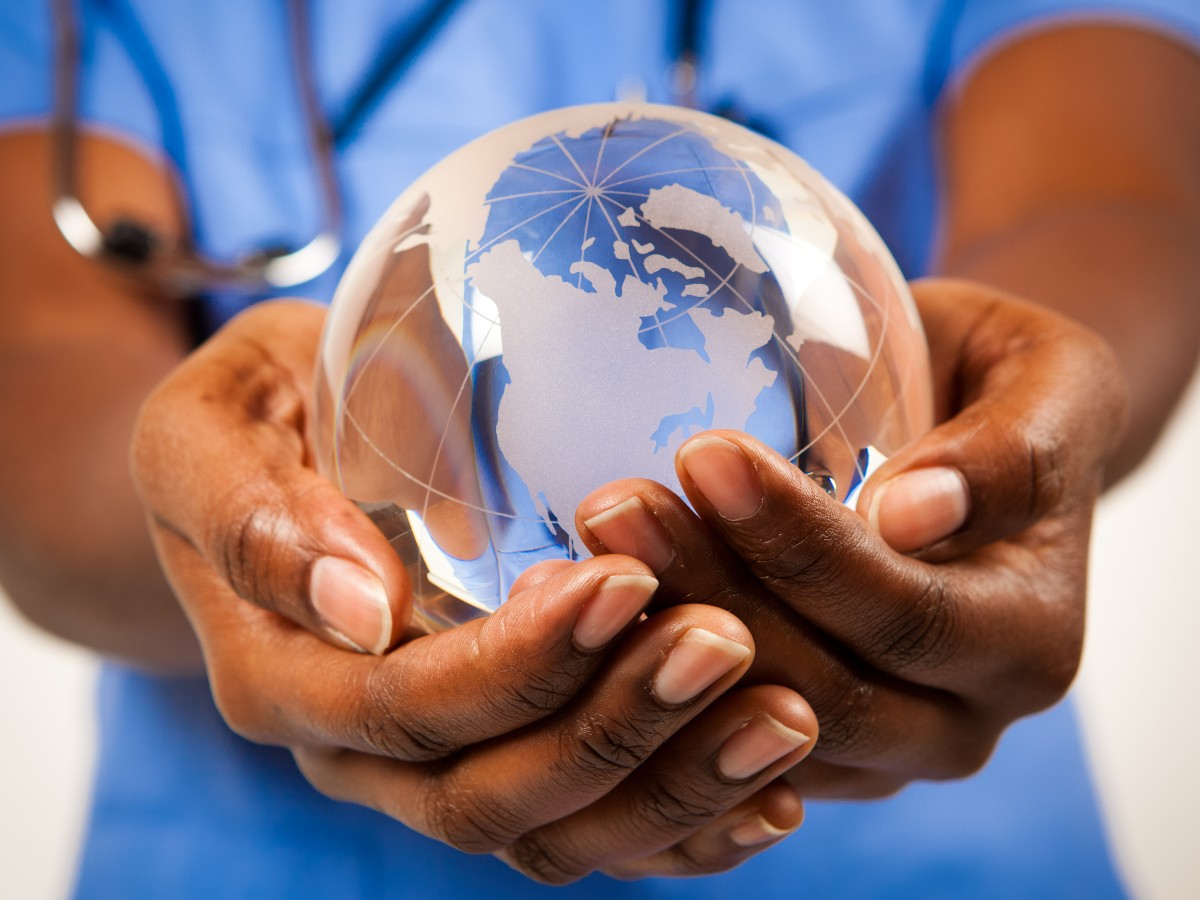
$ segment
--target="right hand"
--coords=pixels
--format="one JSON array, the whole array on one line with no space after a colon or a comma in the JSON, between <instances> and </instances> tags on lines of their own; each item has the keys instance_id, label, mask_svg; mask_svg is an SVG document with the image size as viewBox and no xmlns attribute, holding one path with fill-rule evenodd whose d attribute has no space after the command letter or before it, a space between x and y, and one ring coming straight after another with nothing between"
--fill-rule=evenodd
<instances>
[{"instance_id":1,"label":"right hand","mask_svg":"<svg viewBox=\"0 0 1200 900\"><path fill-rule=\"evenodd\" d=\"M713 606L690 604L640 618L657 584L646 565L625 556L541 564L520 576L506 605L491 617L396 645L407 625L409 597L405 572L394 552L366 516L307 465L308 393L324 312L312 304L279 301L248 310L182 364L150 397L140 415L133 446L133 471L162 564L199 638L217 706L233 730L252 740L289 747L311 784L330 796L371 806L423 833L469 852L490 852L539 881L564 883L598 869L622 877L701 874L731 868L799 825L803 811L794 790L777 778L811 750L817 723L805 700L788 688L766 685L728 692L752 662L753 640L737 617ZM379 654L349 652L347 643Z\"/></svg>"}]
</instances>

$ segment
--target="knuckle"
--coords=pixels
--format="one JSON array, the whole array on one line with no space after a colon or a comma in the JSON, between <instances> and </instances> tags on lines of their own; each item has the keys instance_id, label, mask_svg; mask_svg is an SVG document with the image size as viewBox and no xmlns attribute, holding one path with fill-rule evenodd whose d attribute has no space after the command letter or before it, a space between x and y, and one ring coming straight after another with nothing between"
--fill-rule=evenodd
<instances>
[{"instance_id":1,"label":"knuckle","mask_svg":"<svg viewBox=\"0 0 1200 900\"><path fill-rule=\"evenodd\" d=\"M1023 435L1030 484L1028 517L1032 521L1039 520L1062 503L1066 495L1067 449L1060 431L1046 423L1026 428Z\"/></svg>"},{"instance_id":2,"label":"knuckle","mask_svg":"<svg viewBox=\"0 0 1200 900\"><path fill-rule=\"evenodd\" d=\"M887 622L879 629L871 657L879 661L882 668L895 673L935 669L955 657L959 650L961 638L957 622L957 611L944 583L936 572L926 572L926 580L917 597L900 615L889 616Z\"/></svg>"},{"instance_id":3,"label":"knuckle","mask_svg":"<svg viewBox=\"0 0 1200 900\"><path fill-rule=\"evenodd\" d=\"M464 785L454 775L455 770L451 770L426 792L424 816L432 835L461 851L474 854L491 853L507 846L527 829L518 819L516 813L508 804L498 801L494 795L476 785L472 786Z\"/></svg>"},{"instance_id":4,"label":"knuckle","mask_svg":"<svg viewBox=\"0 0 1200 900\"><path fill-rule=\"evenodd\" d=\"M461 745L448 735L455 733L453 726L427 721L408 699L412 694L401 681L387 673L384 665L374 669L366 682L364 692L365 714L358 717L359 738L363 744L376 754L411 762L419 762L444 758L461 749Z\"/></svg>"},{"instance_id":5,"label":"knuckle","mask_svg":"<svg viewBox=\"0 0 1200 900\"><path fill-rule=\"evenodd\" d=\"M690 832L706 824L723 811L721 791L712 785L702 786L672 779L652 779L645 787L645 800L636 807L641 818L656 831L668 831L672 833Z\"/></svg>"},{"instance_id":6,"label":"knuckle","mask_svg":"<svg viewBox=\"0 0 1200 900\"><path fill-rule=\"evenodd\" d=\"M822 542L817 530L798 532L790 530L770 532L744 552L747 561L764 572L764 580L771 583L794 581L815 571L819 572L827 568L831 548Z\"/></svg>"},{"instance_id":7,"label":"knuckle","mask_svg":"<svg viewBox=\"0 0 1200 900\"><path fill-rule=\"evenodd\" d=\"M802 590L816 602L836 602L845 592L847 562L862 550L858 540L842 532L837 534L820 522L815 522L811 528L799 529L790 528L773 531L743 553L758 577L761 583L777 596L791 596Z\"/></svg>"},{"instance_id":8,"label":"knuckle","mask_svg":"<svg viewBox=\"0 0 1200 900\"><path fill-rule=\"evenodd\" d=\"M279 532L283 523L280 511L273 504L255 501L249 488L239 487L225 493L217 508L225 510L224 514L209 517L212 527L206 543L209 548L209 558L219 573L238 595L268 609L277 611L279 605L272 596L266 574L276 565L278 549L267 537Z\"/></svg>"},{"instance_id":9,"label":"knuckle","mask_svg":"<svg viewBox=\"0 0 1200 900\"><path fill-rule=\"evenodd\" d=\"M418 762L440 759L453 753L458 747L443 740L433 731L392 711L385 711L359 724L361 742L374 753L403 761Z\"/></svg>"},{"instance_id":10,"label":"knuckle","mask_svg":"<svg viewBox=\"0 0 1200 900\"><path fill-rule=\"evenodd\" d=\"M534 832L521 837L507 848L506 855L513 866L533 880L552 886L564 886L580 879L591 873L596 867L567 853L561 846Z\"/></svg>"},{"instance_id":11,"label":"knuckle","mask_svg":"<svg viewBox=\"0 0 1200 900\"><path fill-rule=\"evenodd\" d=\"M480 699L485 714L501 728L509 728L538 720L562 708L576 693L581 683L581 675L560 664L538 670L530 668L527 661L522 665L508 665L494 672L492 677L481 681L486 690Z\"/></svg>"},{"instance_id":12,"label":"knuckle","mask_svg":"<svg viewBox=\"0 0 1200 900\"><path fill-rule=\"evenodd\" d=\"M606 785L627 775L647 759L660 742L662 721L648 716L630 715L617 722L610 717L597 715L582 723L574 733L564 736L568 744L561 765L568 770L567 775L596 786Z\"/></svg>"},{"instance_id":13,"label":"knuckle","mask_svg":"<svg viewBox=\"0 0 1200 900\"><path fill-rule=\"evenodd\" d=\"M878 695L878 688L849 671L837 679L837 685L824 698L810 697L820 728L820 740L823 754L830 758L868 757L874 748L870 747L875 705Z\"/></svg>"}]
</instances>

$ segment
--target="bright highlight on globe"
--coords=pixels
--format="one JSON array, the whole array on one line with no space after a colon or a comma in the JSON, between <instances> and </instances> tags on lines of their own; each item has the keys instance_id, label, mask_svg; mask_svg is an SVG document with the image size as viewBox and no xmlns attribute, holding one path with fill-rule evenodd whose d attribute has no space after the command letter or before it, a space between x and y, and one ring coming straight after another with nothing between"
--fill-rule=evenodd
<instances>
[{"instance_id":1,"label":"bright highlight on globe","mask_svg":"<svg viewBox=\"0 0 1200 900\"><path fill-rule=\"evenodd\" d=\"M373 518L408 567L415 597L414 624L432 631L497 610L519 573L540 560L587 557L575 525L575 507L591 491L614 479L644 476L681 492L674 469L674 453L689 436L714 427L749 432L788 458L838 501L853 503L860 485L884 459L930 426L931 392L926 345L907 285L879 236L848 200L790 150L726 120L682 108L623 103L562 109L523 120L475 140L428 171L397 199L360 247L337 291L325 330L317 375L314 432L318 469Z\"/></svg>"}]
</instances>

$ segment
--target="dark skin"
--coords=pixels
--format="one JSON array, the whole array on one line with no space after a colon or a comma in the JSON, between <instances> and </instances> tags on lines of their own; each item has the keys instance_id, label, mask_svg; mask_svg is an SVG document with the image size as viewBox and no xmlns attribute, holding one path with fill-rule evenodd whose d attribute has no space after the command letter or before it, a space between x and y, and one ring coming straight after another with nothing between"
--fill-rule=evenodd
<instances>
[{"instance_id":1,"label":"dark skin","mask_svg":"<svg viewBox=\"0 0 1200 900\"><path fill-rule=\"evenodd\" d=\"M915 290L933 351L938 428L892 458L865 489L857 515L836 505L765 448L737 433L698 436L680 453L681 480L699 516L658 485L626 481L600 489L579 512L600 558L535 568L497 616L444 635L401 641L409 605L404 571L371 525L313 472L304 430L313 360L323 312L307 304L270 304L250 311L189 357L178 311L69 253L48 219L46 135L13 133L0 140L0 177L7 201L0 219L0 391L6 420L23 422L16 439L0 442L0 577L26 616L65 637L148 667L193 670L202 658L223 715L247 738L289 747L318 790L368 805L465 850L493 852L533 877L558 884L597 869L625 877L722 871L769 845L801 822L800 796L881 797L915 778L962 777L980 767L1009 721L1056 701L1072 679L1082 638L1088 526L1097 492L1144 456L1193 368L1200 336L1200 119L1200 64L1187 49L1146 31L1075 26L1021 40L986 60L954 97L944 121L947 214L938 270L959 280L922 282ZM89 137L84 155L87 202L103 216L134 200L139 214L170 228L181 220L163 167L103 138ZM356 564L387 598L380 657L348 652L313 605L316 561L330 557ZM652 572L661 586L648 619L628 596L614 634L595 648L579 641L605 583L648 585ZM683 702L664 702L662 671L687 635L699 631L710 680ZM731 779L721 766L748 727L781 752L751 774ZM133 433L133 485L123 462Z\"/></svg>"},{"instance_id":2,"label":"dark skin","mask_svg":"<svg viewBox=\"0 0 1200 900\"><path fill-rule=\"evenodd\" d=\"M1058 482L1031 496L1030 455L1016 455L989 430L1003 420L1011 430L1017 415L1063 417L1058 392L1084 393L1111 376L1111 362L1099 341L1067 322L969 283L929 282L916 287L925 320L960 326L930 333L935 351L954 349L962 363L958 377L975 400L969 412L947 422L920 444L889 462L904 471L909 460L955 467L972 487L983 484L991 494L970 496L976 510L993 503L989 529L1010 528L1009 534L974 536L966 529L913 555L896 553L859 514L831 500L784 458L743 433L711 432L686 442L676 459L681 482L698 515L662 486L643 481L617 482L591 495L577 513L591 549L630 554L650 564L661 583L657 602L690 602L701 596L734 612L755 633L759 651L747 679L799 689L818 712L823 734L809 761L788 775L804 796L872 798L893 793L914 779L960 778L980 769L1009 722L1056 702L1071 684L1081 649L1089 522L1103 472L1102 460L1121 415L1119 382L1114 381L1069 429L1090 449L1054 469ZM1015 345L1026 337L1032 345L996 363L996 347Z\"/></svg>"}]
</instances>

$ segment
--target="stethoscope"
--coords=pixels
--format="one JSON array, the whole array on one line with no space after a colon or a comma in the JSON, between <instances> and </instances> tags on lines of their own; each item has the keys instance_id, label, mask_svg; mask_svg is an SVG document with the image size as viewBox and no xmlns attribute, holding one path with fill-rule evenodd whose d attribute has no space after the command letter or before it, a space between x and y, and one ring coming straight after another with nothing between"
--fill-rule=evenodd
<instances>
[{"instance_id":1,"label":"stethoscope","mask_svg":"<svg viewBox=\"0 0 1200 900\"><path fill-rule=\"evenodd\" d=\"M391 86L411 67L464 0L434 0L386 41L385 46L340 113L329 120L320 112L312 66L307 0L288 0L289 38L294 71L321 199L321 225L315 237L296 249L257 250L228 264L205 255L194 246L190 234L176 240L142 222L122 217L103 229L89 214L79 196L77 180L78 92L82 69L78 17L73 0L52 0L54 37L53 168L53 220L71 247L87 258L119 266L151 282L172 296L188 297L216 290L260 292L306 284L332 267L342 252L343 202L333 159L338 149L355 135ZM677 13L670 80L677 104L695 106L707 0L681 0ZM168 155L178 157L184 152L169 85L146 44L138 66L157 107ZM123 0L112 0L104 5L111 16L127 14Z\"/></svg>"}]
</instances>

